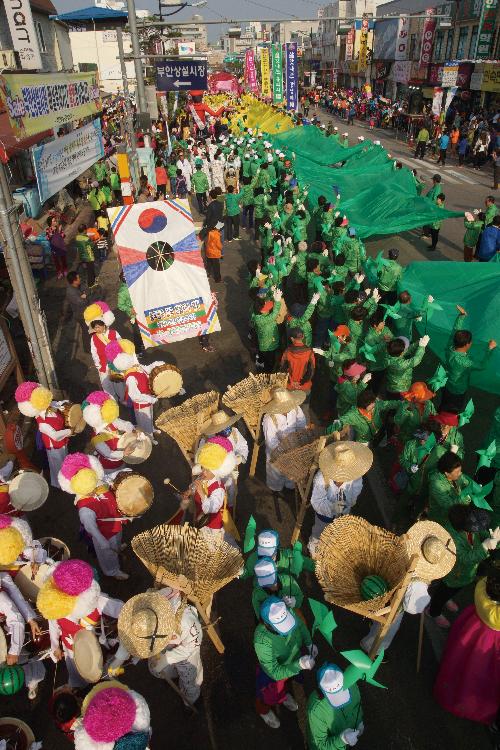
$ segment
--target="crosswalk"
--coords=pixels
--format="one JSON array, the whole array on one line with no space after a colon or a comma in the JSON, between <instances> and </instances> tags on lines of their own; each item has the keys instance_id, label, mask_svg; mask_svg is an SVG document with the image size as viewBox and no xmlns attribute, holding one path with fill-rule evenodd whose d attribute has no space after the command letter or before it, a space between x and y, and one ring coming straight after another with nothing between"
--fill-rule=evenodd
<instances>
[{"instance_id":1,"label":"crosswalk","mask_svg":"<svg viewBox=\"0 0 500 750\"><path fill-rule=\"evenodd\" d=\"M435 163L429 163L423 160L407 157L396 156L395 158L400 161L408 167L417 169L419 175L428 176L435 174L437 170L441 175L443 179L443 182L458 184L465 183L473 185L478 185L478 182L462 172L446 167L444 169L437 167Z\"/></svg>"}]
</instances>

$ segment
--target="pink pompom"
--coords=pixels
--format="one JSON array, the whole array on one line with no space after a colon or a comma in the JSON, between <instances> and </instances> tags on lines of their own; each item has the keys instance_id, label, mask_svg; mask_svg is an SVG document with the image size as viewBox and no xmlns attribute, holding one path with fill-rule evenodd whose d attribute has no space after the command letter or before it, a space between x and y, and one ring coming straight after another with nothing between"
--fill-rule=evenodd
<instances>
[{"instance_id":1,"label":"pink pompom","mask_svg":"<svg viewBox=\"0 0 500 750\"><path fill-rule=\"evenodd\" d=\"M136 715L136 703L128 691L118 688L105 688L98 692L90 701L83 719L83 726L90 738L96 742L113 742L129 732L132 728Z\"/></svg>"},{"instance_id":2,"label":"pink pompom","mask_svg":"<svg viewBox=\"0 0 500 750\"><path fill-rule=\"evenodd\" d=\"M31 395L35 389L39 387L39 384L33 381L25 381L16 388L15 395L15 399L17 403L31 400L30 399Z\"/></svg>"},{"instance_id":3,"label":"pink pompom","mask_svg":"<svg viewBox=\"0 0 500 750\"><path fill-rule=\"evenodd\" d=\"M117 356L123 352L119 339L115 341L112 341L106 345L105 349L105 353L106 357L109 362L113 362Z\"/></svg>"},{"instance_id":4,"label":"pink pompom","mask_svg":"<svg viewBox=\"0 0 500 750\"><path fill-rule=\"evenodd\" d=\"M232 452L233 448L231 441L227 438L223 436L216 436L218 435L208 438L207 443L211 443L216 444L224 448L228 452Z\"/></svg>"},{"instance_id":5,"label":"pink pompom","mask_svg":"<svg viewBox=\"0 0 500 750\"><path fill-rule=\"evenodd\" d=\"M66 479L71 480L78 471L84 468L91 468L91 464L89 458L85 453L77 452L66 456L61 467L60 472Z\"/></svg>"},{"instance_id":6,"label":"pink pompom","mask_svg":"<svg viewBox=\"0 0 500 750\"><path fill-rule=\"evenodd\" d=\"M100 406L104 403L110 398L108 393L102 391L93 391L85 398L84 402L86 402L89 404L96 404Z\"/></svg>"},{"instance_id":7,"label":"pink pompom","mask_svg":"<svg viewBox=\"0 0 500 750\"><path fill-rule=\"evenodd\" d=\"M62 562L55 568L53 575L54 582L57 588L67 594L73 596L77 596L87 590L91 586L93 579L93 571L91 566L87 563L81 560L70 559Z\"/></svg>"},{"instance_id":8,"label":"pink pompom","mask_svg":"<svg viewBox=\"0 0 500 750\"><path fill-rule=\"evenodd\" d=\"M103 313L104 313L111 310L110 309L109 305L105 302L101 300L97 301L94 304L98 305Z\"/></svg>"},{"instance_id":9,"label":"pink pompom","mask_svg":"<svg viewBox=\"0 0 500 750\"><path fill-rule=\"evenodd\" d=\"M0 515L0 529L2 529L10 527L12 523L12 519L10 516L6 515Z\"/></svg>"}]
</instances>

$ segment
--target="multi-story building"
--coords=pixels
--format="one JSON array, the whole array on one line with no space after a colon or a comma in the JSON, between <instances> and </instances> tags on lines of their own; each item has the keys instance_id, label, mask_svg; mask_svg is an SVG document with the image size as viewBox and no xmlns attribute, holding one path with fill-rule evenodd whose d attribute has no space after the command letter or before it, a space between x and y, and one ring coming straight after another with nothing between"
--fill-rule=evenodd
<instances>
[{"instance_id":1,"label":"multi-story building","mask_svg":"<svg viewBox=\"0 0 500 750\"><path fill-rule=\"evenodd\" d=\"M272 43L278 43L283 44L295 41L299 41L303 38L307 37L312 33L317 33L319 25L319 20L307 22L303 21L285 21L271 25L271 39Z\"/></svg>"},{"instance_id":2,"label":"multi-story building","mask_svg":"<svg viewBox=\"0 0 500 750\"><path fill-rule=\"evenodd\" d=\"M194 42L196 45L196 52L205 52L208 48L207 26L203 21L203 17L196 13L191 19L191 23L180 26L173 25L168 28L170 38L176 38L181 42Z\"/></svg>"}]
</instances>

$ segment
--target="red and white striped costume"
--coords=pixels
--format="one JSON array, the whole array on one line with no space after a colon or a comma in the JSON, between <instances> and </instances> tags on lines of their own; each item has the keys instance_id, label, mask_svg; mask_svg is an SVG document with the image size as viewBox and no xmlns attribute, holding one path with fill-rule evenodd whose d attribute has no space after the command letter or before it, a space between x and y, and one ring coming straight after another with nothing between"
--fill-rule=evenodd
<instances>
[{"instance_id":1,"label":"red and white striped costume","mask_svg":"<svg viewBox=\"0 0 500 750\"><path fill-rule=\"evenodd\" d=\"M67 447L70 435L72 435L71 430L66 427L64 416L58 407L59 402L52 402L51 406L44 412L35 417L46 453L50 469L51 486L59 488L58 474L63 461L67 454Z\"/></svg>"},{"instance_id":2,"label":"red and white striped costume","mask_svg":"<svg viewBox=\"0 0 500 750\"><path fill-rule=\"evenodd\" d=\"M118 440L125 432L129 432L133 430L133 426L130 422L120 419L116 419L115 421L107 425L100 430L94 429L94 436L91 441L97 456L106 474L112 473L124 468L125 466L123 459L123 450L118 447Z\"/></svg>"},{"instance_id":3,"label":"red and white striped costume","mask_svg":"<svg viewBox=\"0 0 500 750\"><path fill-rule=\"evenodd\" d=\"M91 341L91 354L101 382L102 389L122 402L124 394L124 387L122 383L112 381L110 378L109 364L105 354L105 348L108 343L115 341L121 338L120 333L108 327L104 333L92 333L90 337Z\"/></svg>"},{"instance_id":4,"label":"red and white striped costume","mask_svg":"<svg viewBox=\"0 0 500 750\"><path fill-rule=\"evenodd\" d=\"M114 576L121 572L120 570L118 553L120 549L122 533L122 526L127 520L107 521L101 520L107 518L119 518L121 514L117 506L115 494L110 487L104 485L97 488L92 495L85 497L76 497L75 504L79 513L80 520L86 532L91 536L100 567L105 575Z\"/></svg>"}]
</instances>

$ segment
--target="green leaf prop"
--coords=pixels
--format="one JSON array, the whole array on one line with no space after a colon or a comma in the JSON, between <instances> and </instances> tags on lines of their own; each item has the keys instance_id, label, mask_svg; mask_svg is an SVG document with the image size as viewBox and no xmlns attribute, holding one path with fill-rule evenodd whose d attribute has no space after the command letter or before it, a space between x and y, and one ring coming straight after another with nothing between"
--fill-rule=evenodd
<instances>
[{"instance_id":1,"label":"green leaf prop","mask_svg":"<svg viewBox=\"0 0 500 750\"><path fill-rule=\"evenodd\" d=\"M340 343L336 335L331 331L329 331L330 348L331 348L334 353L336 353L340 351Z\"/></svg>"},{"instance_id":2,"label":"green leaf prop","mask_svg":"<svg viewBox=\"0 0 500 750\"><path fill-rule=\"evenodd\" d=\"M308 598L309 605L314 616L314 620L311 631L313 637L316 631L318 631L322 634L330 646L333 646L332 641L332 635L337 626L333 613L325 604L312 598Z\"/></svg>"},{"instance_id":3,"label":"green leaf prop","mask_svg":"<svg viewBox=\"0 0 500 750\"><path fill-rule=\"evenodd\" d=\"M251 515L248 522L245 532L243 544L243 551L245 554L249 552L255 548L256 521L255 518Z\"/></svg>"},{"instance_id":4,"label":"green leaf prop","mask_svg":"<svg viewBox=\"0 0 500 750\"><path fill-rule=\"evenodd\" d=\"M428 380L428 384L431 389L436 393L440 389L446 385L448 378L446 371L443 366L439 364L433 376Z\"/></svg>"},{"instance_id":5,"label":"green leaf prop","mask_svg":"<svg viewBox=\"0 0 500 750\"><path fill-rule=\"evenodd\" d=\"M352 664L344 671L343 680L343 688L347 689L351 687L360 680L364 680L371 685L385 689L386 687L374 679L374 677L383 659L384 653L383 649L373 662L366 653L360 650L343 651L341 654Z\"/></svg>"},{"instance_id":6,"label":"green leaf prop","mask_svg":"<svg viewBox=\"0 0 500 750\"><path fill-rule=\"evenodd\" d=\"M423 305L423 311L427 317L427 321L431 319L435 311L442 311L443 309L441 305L434 300L431 302L427 297Z\"/></svg>"},{"instance_id":7,"label":"green leaf prop","mask_svg":"<svg viewBox=\"0 0 500 750\"><path fill-rule=\"evenodd\" d=\"M342 424L341 420L336 419L338 420L335 420L327 427L326 432L327 435L340 431L342 428Z\"/></svg>"},{"instance_id":8,"label":"green leaf prop","mask_svg":"<svg viewBox=\"0 0 500 750\"><path fill-rule=\"evenodd\" d=\"M383 250L381 250L376 257L374 261L374 262L377 272L381 272L384 267L388 265L389 265L389 261L383 257Z\"/></svg>"},{"instance_id":9,"label":"green leaf prop","mask_svg":"<svg viewBox=\"0 0 500 750\"><path fill-rule=\"evenodd\" d=\"M419 446L417 450L417 462L419 463L423 460L425 456L429 455L435 446L437 441L436 442L436 437L434 433L431 433L423 445Z\"/></svg>"},{"instance_id":10,"label":"green leaf prop","mask_svg":"<svg viewBox=\"0 0 500 750\"><path fill-rule=\"evenodd\" d=\"M460 413L459 418L459 428L470 422L471 417L474 413L474 404L471 398L467 404L463 412Z\"/></svg>"},{"instance_id":11,"label":"green leaf prop","mask_svg":"<svg viewBox=\"0 0 500 750\"><path fill-rule=\"evenodd\" d=\"M366 360L376 362L376 358L374 355L375 350L376 352L376 347L369 344L366 341L360 348L359 350Z\"/></svg>"},{"instance_id":12,"label":"green leaf prop","mask_svg":"<svg viewBox=\"0 0 500 750\"><path fill-rule=\"evenodd\" d=\"M493 481L483 487L470 478L469 485L462 490L460 494L460 499L465 500L469 498L476 507L490 511L492 511L491 507L485 499L486 496L490 493L493 488Z\"/></svg>"},{"instance_id":13,"label":"green leaf prop","mask_svg":"<svg viewBox=\"0 0 500 750\"><path fill-rule=\"evenodd\" d=\"M483 467L490 468L491 464L497 453L496 440L494 439L486 449L481 449L476 451L480 457L477 465L477 469Z\"/></svg>"},{"instance_id":14,"label":"green leaf prop","mask_svg":"<svg viewBox=\"0 0 500 750\"><path fill-rule=\"evenodd\" d=\"M302 544L299 540L293 545L292 550L290 567L290 571L295 577L299 576L302 571L304 567L304 556L302 552Z\"/></svg>"},{"instance_id":15,"label":"green leaf prop","mask_svg":"<svg viewBox=\"0 0 500 750\"><path fill-rule=\"evenodd\" d=\"M399 314L400 304L398 301L394 306L384 304L380 305L385 309L384 317L384 321L389 317L395 319L400 319L401 315Z\"/></svg>"}]
</instances>

